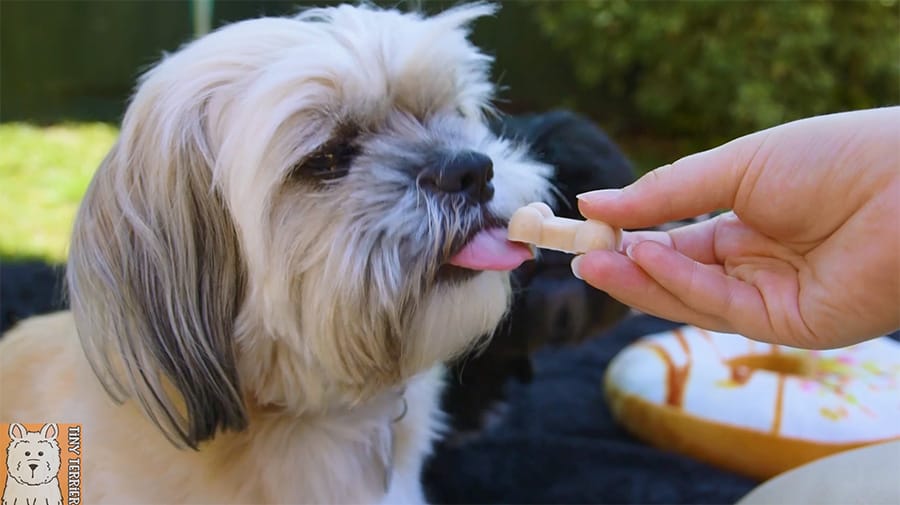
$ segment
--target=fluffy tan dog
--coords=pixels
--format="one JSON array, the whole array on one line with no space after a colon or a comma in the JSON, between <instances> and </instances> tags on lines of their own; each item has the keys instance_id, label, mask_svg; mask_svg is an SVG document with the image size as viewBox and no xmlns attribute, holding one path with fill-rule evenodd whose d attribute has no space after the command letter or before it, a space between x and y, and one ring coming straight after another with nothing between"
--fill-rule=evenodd
<instances>
[{"instance_id":1,"label":"fluffy tan dog","mask_svg":"<svg viewBox=\"0 0 900 505\"><path fill-rule=\"evenodd\" d=\"M474 346L481 335L490 334L508 308L510 270L531 256L529 250L506 241L504 225L516 207L546 197L548 168L526 159L524 152L491 134L483 120L494 88L488 81L489 59L466 40L466 24L493 11L488 5L463 6L433 17L351 6L310 10L291 18L263 18L230 25L198 40L165 59L142 78L123 121L120 138L95 175L76 220L67 269L72 312L31 319L10 332L0 345L0 422L82 422L84 503L412 503L424 501L418 473L439 429L440 363Z\"/></svg>"}]
</instances>

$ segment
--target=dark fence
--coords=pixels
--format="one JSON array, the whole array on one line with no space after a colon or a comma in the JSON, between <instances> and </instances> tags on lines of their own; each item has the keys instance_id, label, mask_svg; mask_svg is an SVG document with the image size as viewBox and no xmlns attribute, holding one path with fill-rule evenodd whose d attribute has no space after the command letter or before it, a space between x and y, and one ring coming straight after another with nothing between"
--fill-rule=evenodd
<instances>
[{"instance_id":1,"label":"dark fence","mask_svg":"<svg viewBox=\"0 0 900 505\"><path fill-rule=\"evenodd\" d=\"M846 2L633 2L622 0L504 1L498 16L476 23L473 41L496 57L495 76L503 88L498 106L510 112L540 111L556 107L571 107L598 120L617 137L650 137L658 144L681 138L688 143L668 152L705 147L714 142L797 117L900 102L900 3L896 0ZM138 73L193 36L190 0L3 0L0 15L0 120L51 122L71 119L118 121ZM214 2L213 27L238 19L295 12L310 2L267 0L219 0ZM435 11L460 2L397 0L379 4Z\"/></svg>"},{"instance_id":2,"label":"dark fence","mask_svg":"<svg viewBox=\"0 0 900 505\"><path fill-rule=\"evenodd\" d=\"M117 121L137 76L165 52L174 50L192 37L191 5L188 0L161 1L153 0L119 1L52 1L4 0L0 20L0 121L27 120L41 122L54 122L68 119ZM503 94L501 104L518 110L551 107L556 100L546 95L545 89L560 89L566 82L560 59L539 35L530 6L522 1L504 5L498 17L478 22L474 40L498 57L497 76L510 87ZM266 1L220 1L214 4L214 26L237 20L267 15L288 14L302 8L304 2ZM452 4L447 2L428 2L420 7L430 11ZM328 5L327 0L314 5Z\"/></svg>"}]
</instances>

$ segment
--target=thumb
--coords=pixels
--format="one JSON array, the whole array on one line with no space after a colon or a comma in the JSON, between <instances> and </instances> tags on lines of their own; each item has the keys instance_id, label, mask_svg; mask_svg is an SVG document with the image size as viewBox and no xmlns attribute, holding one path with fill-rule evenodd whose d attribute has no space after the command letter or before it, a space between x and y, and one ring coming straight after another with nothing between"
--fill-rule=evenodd
<instances>
[{"instance_id":1,"label":"thumb","mask_svg":"<svg viewBox=\"0 0 900 505\"><path fill-rule=\"evenodd\" d=\"M622 189L592 191L578 196L580 213L587 218L599 220L620 228L643 228L657 225L670 221L690 218L716 210L732 208L736 194L747 168L767 136L767 132L763 131L739 138L716 148L689 156L649 172L632 184Z\"/></svg>"}]
</instances>

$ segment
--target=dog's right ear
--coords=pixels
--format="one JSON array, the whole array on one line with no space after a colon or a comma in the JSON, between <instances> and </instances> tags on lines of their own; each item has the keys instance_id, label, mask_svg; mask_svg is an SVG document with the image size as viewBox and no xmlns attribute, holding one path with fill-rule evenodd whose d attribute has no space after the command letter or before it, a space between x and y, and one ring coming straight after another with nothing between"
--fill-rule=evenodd
<instances>
[{"instance_id":1,"label":"dog's right ear","mask_svg":"<svg viewBox=\"0 0 900 505\"><path fill-rule=\"evenodd\" d=\"M53 423L46 423L40 431L41 436L46 439L53 439L55 440L58 435L59 431L57 424Z\"/></svg>"},{"instance_id":2,"label":"dog's right ear","mask_svg":"<svg viewBox=\"0 0 900 505\"><path fill-rule=\"evenodd\" d=\"M11 423L9 429L9 438L14 441L20 440L24 438L27 431L23 425L18 423Z\"/></svg>"},{"instance_id":3,"label":"dog's right ear","mask_svg":"<svg viewBox=\"0 0 900 505\"><path fill-rule=\"evenodd\" d=\"M238 378L233 339L234 324L244 293L245 268L233 222L212 176L213 159L206 132L206 101L199 94L213 92L209 89L182 89L198 85L189 77L178 80L151 75L146 78L125 115L119 140L97 170L80 208L74 225L67 274L70 301L85 353L108 392L120 402L130 395L176 445L196 448L199 442L213 437L219 429L244 429L247 421Z\"/></svg>"}]
</instances>

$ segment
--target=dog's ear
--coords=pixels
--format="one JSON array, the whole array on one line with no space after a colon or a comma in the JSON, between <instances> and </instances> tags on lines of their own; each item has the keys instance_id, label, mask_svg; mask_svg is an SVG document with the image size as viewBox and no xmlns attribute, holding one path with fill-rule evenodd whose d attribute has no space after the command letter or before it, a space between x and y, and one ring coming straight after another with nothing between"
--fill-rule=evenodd
<instances>
[{"instance_id":1,"label":"dog's ear","mask_svg":"<svg viewBox=\"0 0 900 505\"><path fill-rule=\"evenodd\" d=\"M55 423L46 423L42 428L40 432L41 436L46 439L51 440L51 439L55 440L59 432L58 427Z\"/></svg>"},{"instance_id":2,"label":"dog's ear","mask_svg":"<svg viewBox=\"0 0 900 505\"><path fill-rule=\"evenodd\" d=\"M243 429L246 425L246 413L238 380L233 339L234 322L243 298L245 270L234 225L219 190L213 185L211 152L205 123L206 101L189 99L171 83L154 86L144 83L127 111L119 140L98 169L82 203L74 227L67 274L70 301L85 352L107 390L117 401L133 396L148 415L176 445L196 448L198 443L212 437L219 429Z\"/></svg>"},{"instance_id":3,"label":"dog's ear","mask_svg":"<svg viewBox=\"0 0 900 505\"><path fill-rule=\"evenodd\" d=\"M27 431L23 425L18 423L11 423L9 429L9 438L14 441L23 439Z\"/></svg>"}]
</instances>

